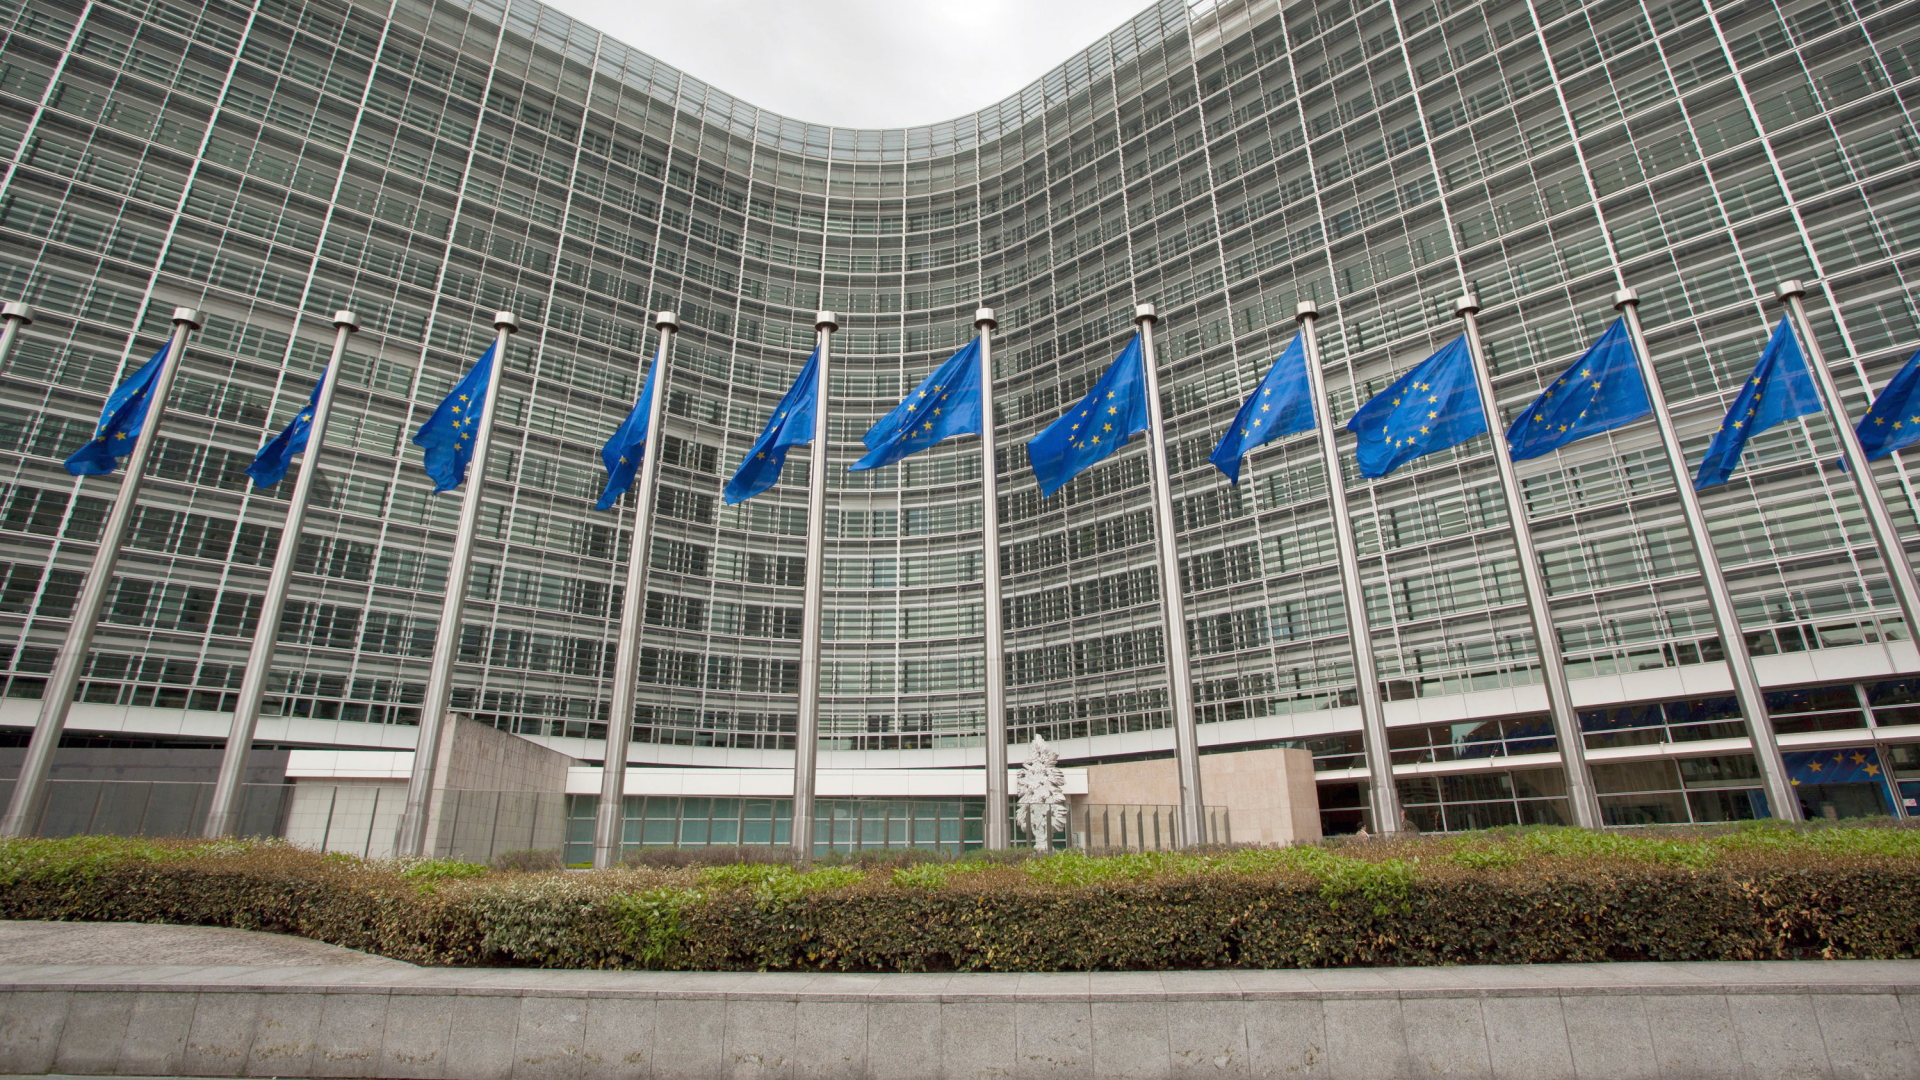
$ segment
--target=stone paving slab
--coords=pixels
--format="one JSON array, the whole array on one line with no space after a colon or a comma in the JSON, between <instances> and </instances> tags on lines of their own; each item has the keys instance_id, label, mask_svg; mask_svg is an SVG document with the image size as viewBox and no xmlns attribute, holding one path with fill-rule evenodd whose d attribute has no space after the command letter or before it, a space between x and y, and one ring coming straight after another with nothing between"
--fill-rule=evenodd
<instances>
[{"instance_id":1,"label":"stone paving slab","mask_svg":"<svg viewBox=\"0 0 1920 1080\"><path fill-rule=\"evenodd\" d=\"M137 923L0 920L0 964L180 965L314 966L355 966L387 969L412 966L392 959L290 935L216 927Z\"/></svg>"}]
</instances>

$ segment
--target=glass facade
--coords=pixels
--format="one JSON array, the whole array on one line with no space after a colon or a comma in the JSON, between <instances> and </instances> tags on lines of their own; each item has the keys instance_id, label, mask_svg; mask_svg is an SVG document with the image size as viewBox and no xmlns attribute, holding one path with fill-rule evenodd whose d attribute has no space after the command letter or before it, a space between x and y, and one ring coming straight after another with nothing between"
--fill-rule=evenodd
<instances>
[{"instance_id":1,"label":"glass facade","mask_svg":"<svg viewBox=\"0 0 1920 1080\"><path fill-rule=\"evenodd\" d=\"M0 293L40 311L0 376L0 641L14 697L36 697L116 483L62 471L124 365L158 348L175 304L203 307L80 694L88 703L216 711L231 702L277 544L298 542L299 564L269 688L268 713L333 722L342 746L361 724L415 724L443 590L467 590L454 707L592 760L603 737L625 560L650 563L634 760L775 766L793 745L806 463L749 504L724 507L718 491L809 350L816 307L841 312L831 397L822 749L849 764L954 765L981 760L982 619L979 456L965 439L870 473L844 474L867 427L970 333L975 305L994 306L1011 741L1047 735L1073 760L1126 746L1171 749L1144 446L1136 444L1042 501L1019 447L1089 386L1127 338L1135 301L1158 303L1168 440L1203 741L1310 739L1325 762L1351 763L1353 679L1321 468L1310 436L1257 450L1235 489L1205 461L1222 427L1291 334L1296 300L1314 298L1336 420L1457 332L1450 302L1473 282L1502 408L1522 406L1613 318L1614 266L1640 291L1655 362L1690 450L1703 446L1776 315L1759 300L1786 276L1815 282L1811 315L1855 413L1920 340L1912 277L1920 272L1919 5L1859 0L1527 0L1157 4L1005 102L926 128L853 131L764 112L530 1L0 0ZM1508 724L1478 742L1518 755L1544 737L1482 695L1539 681L1488 441L1478 439L1367 483L1345 467L1387 696ZM1639 423L1524 466L1527 502L1575 681L1716 665L1719 651L1654 431ZM1906 637L1823 420L1769 431L1706 507L1756 652L1814 652ZM497 308L522 319L508 359L472 578L445 580L458 494L432 496L409 435L486 344ZM652 550L629 553L625 513L594 513L599 447L631 406L653 309L681 314ZM280 537L284 489L251 490L243 466L306 397L341 306L359 312L305 535ZM1430 805L1500 804L1523 819L1561 790L1547 775ZM1913 484L1898 458L1878 473L1901 527L1915 535ZM1409 732L1395 754L1454 742Z\"/></svg>"}]
</instances>

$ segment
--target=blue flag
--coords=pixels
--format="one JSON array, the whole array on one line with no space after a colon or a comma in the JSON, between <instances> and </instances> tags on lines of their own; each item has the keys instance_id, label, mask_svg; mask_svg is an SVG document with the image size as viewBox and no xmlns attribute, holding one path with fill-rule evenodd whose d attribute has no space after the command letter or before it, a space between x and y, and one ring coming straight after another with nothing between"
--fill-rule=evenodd
<instances>
[{"instance_id":1,"label":"blue flag","mask_svg":"<svg viewBox=\"0 0 1920 1080\"><path fill-rule=\"evenodd\" d=\"M324 385L325 371L316 383L306 404L286 427L260 450L246 471L258 487L270 487L281 481L289 470L293 455L304 451L308 446L312 420Z\"/></svg>"},{"instance_id":2,"label":"blue flag","mask_svg":"<svg viewBox=\"0 0 1920 1080\"><path fill-rule=\"evenodd\" d=\"M473 440L495 364L496 344L490 346L423 424L412 441L425 449L424 470L434 480L436 492L449 491L463 484L473 453Z\"/></svg>"},{"instance_id":3,"label":"blue flag","mask_svg":"<svg viewBox=\"0 0 1920 1080\"><path fill-rule=\"evenodd\" d=\"M1511 459L1517 461L1539 457L1578 440L1616 428L1651 414L1651 407L1624 319L1616 319L1597 341L1514 420L1506 434Z\"/></svg>"},{"instance_id":4,"label":"blue flag","mask_svg":"<svg viewBox=\"0 0 1920 1080\"><path fill-rule=\"evenodd\" d=\"M66 459L65 466L72 475L105 475L117 469L117 458L130 454L143 428L149 405L151 386L164 366L171 342L168 342L129 378L114 390L105 403L93 439Z\"/></svg>"},{"instance_id":5,"label":"blue flag","mask_svg":"<svg viewBox=\"0 0 1920 1080\"><path fill-rule=\"evenodd\" d=\"M1132 434L1148 430L1142 340L1137 333L1112 365L1081 401L1027 443L1030 462L1044 497L1051 495L1083 470L1113 454L1129 441Z\"/></svg>"},{"instance_id":6,"label":"blue flag","mask_svg":"<svg viewBox=\"0 0 1920 1080\"><path fill-rule=\"evenodd\" d=\"M661 374L661 356L657 353L646 383L635 406L601 451L603 463L608 473L607 484L595 507L599 510L609 510L622 494L630 489L643 457L654 393Z\"/></svg>"},{"instance_id":7,"label":"blue flag","mask_svg":"<svg viewBox=\"0 0 1920 1080\"><path fill-rule=\"evenodd\" d=\"M981 432L980 339L976 336L969 344L951 356L898 405L871 428L862 439L870 452L849 467L849 472L883 467L954 436Z\"/></svg>"},{"instance_id":8,"label":"blue flag","mask_svg":"<svg viewBox=\"0 0 1920 1080\"><path fill-rule=\"evenodd\" d=\"M1817 412L1823 407L1789 320L1784 317L1772 334L1760 358L1713 439L1696 474L1696 490L1725 483L1738 464L1748 439L1784 420Z\"/></svg>"},{"instance_id":9,"label":"blue flag","mask_svg":"<svg viewBox=\"0 0 1920 1080\"><path fill-rule=\"evenodd\" d=\"M1879 459L1920 441L1920 352L1916 352L1880 393L1857 427L1858 436L1869 460Z\"/></svg>"},{"instance_id":10,"label":"blue flag","mask_svg":"<svg viewBox=\"0 0 1920 1080\"><path fill-rule=\"evenodd\" d=\"M779 480L789 448L811 442L813 437L818 394L819 353L816 349L770 417L762 433L753 445L724 490L724 503L731 505L744 501L772 487Z\"/></svg>"},{"instance_id":11,"label":"blue flag","mask_svg":"<svg viewBox=\"0 0 1920 1080\"><path fill-rule=\"evenodd\" d=\"M1237 487L1242 457L1252 449L1283 436L1312 430L1316 425L1315 407L1311 399L1303 337L1298 334L1276 360L1259 386L1243 404L1209 460Z\"/></svg>"},{"instance_id":12,"label":"blue flag","mask_svg":"<svg viewBox=\"0 0 1920 1080\"><path fill-rule=\"evenodd\" d=\"M1386 476L1401 465L1421 456L1457 445L1488 430L1466 340L1463 334L1413 368L1368 402L1345 425L1359 438L1356 453L1362 476L1372 478Z\"/></svg>"}]
</instances>

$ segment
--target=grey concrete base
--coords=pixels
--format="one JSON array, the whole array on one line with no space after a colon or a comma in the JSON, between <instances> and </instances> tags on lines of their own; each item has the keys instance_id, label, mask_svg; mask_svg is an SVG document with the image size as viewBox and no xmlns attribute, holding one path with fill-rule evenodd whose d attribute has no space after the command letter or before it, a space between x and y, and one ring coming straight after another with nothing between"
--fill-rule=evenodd
<instances>
[{"instance_id":1,"label":"grey concrete base","mask_svg":"<svg viewBox=\"0 0 1920 1080\"><path fill-rule=\"evenodd\" d=\"M1554 1080L1558 1078L1912 1078L1920 1080L1920 961L1607 965L1024 975L874 975L727 974L399 968L0 966L0 1073L43 1075L366 1077L478 1080L551 1078L981 1080L1344 1077L1372 1080L1440 1076Z\"/></svg>"}]
</instances>

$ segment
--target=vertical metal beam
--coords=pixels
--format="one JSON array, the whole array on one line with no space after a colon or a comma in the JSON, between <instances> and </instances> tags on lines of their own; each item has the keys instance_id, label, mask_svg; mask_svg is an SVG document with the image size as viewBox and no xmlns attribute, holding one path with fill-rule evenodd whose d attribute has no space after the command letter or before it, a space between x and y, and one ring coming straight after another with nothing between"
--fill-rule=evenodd
<instances>
[{"instance_id":1,"label":"vertical metal beam","mask_svg":"<svg viewBox=\"0 0 1920 1080\"><path fill-rule=\"evenodd\" d=\"M426 856L428 819L437 778L437 754L450 701L453 670L458 654L473 546L485 490L487 457L498 398L505 375L509 338L518 328L518 320L509 312L496 312L493 321L496 333L487 388L465 482L466 491L458 521L441 614L437 627L428 686L425 693L405 806L397 829L395 851L398 856Z\"/></svg>"},{"instance_id":2,"label":"vertical metal beam","mask_svg":"<svg viewBox=\"0 0 1920 1080\"><path fill-rule=\"evenodd\" d=\"M1328 493L1338 554L1351 650L1354 661L1365 754L1369 773L1369 799L1375 834L1391 834L1400 832L1402 813L1394 779L1376 658L1373 649L1354 537L1351 513L1346 495L1330 401L1327 395L1316 333L1317 303L1304 299L1297 304L1296 319L1300 325L1312 405L1316 414L1316 431L1328 485Z\"/></svg>"},{"instance_id":3,"label":"vertical metal beam","mask_svg":"<svg viewBox=\"0 0 1920 1080\"><path fill-rule=\"evenodd\" d=\"M1788 821L1801 820L1800 806L1789 780L1763 694L1690 471L1653 364L1638 311L1638 291L1627 286L1614 293L1614 306L1624 317L1681 504L1740 709L1746 718L1773 816Z\"/></svg>"},{"instance_id":4,"label":"vertical metal beam","mask_svg":"<svg viewBox=\"0 0 1920 1080\"><path fill-rule=\"evenodd\" d=\"M794 765L794 791L790 840L796 861L805 864L812 858L822 653L822 616L824 585L824 535L825 487L828 453L828 413L831 336L838 327L837 315L824 309L816 313L816 344L818 363L813 435L810 443L808 505L809 512L806 539L803 622Z\"/></svg>"},{"instance_id":5,"label":"vertical metal beam","mask_svg":"<svg viewBox=\"0 0 1920 1080\"><path fill-rule=\"evenodd\" d=\"M1573 704L1537 553L1533 545L1526 509L1516 471L1507 446L1490 373L1481 342L1476 317L1481 305L1471 290L1455 301L1455 313L1463 322L1488 432L1494 444L1493 454L1504 495L1529 612L1539 652L1543 680L1562 761L1574 823L1585 828L1600 828L1603 820L1585 756L1583 734Z\"/></svg>"},{"instance_id":6,"label":"vertical metal beam","mask_svg":"<svg viewBox=\"0 0 1920 1080\"><path fill-rule=\"evenodd\" d=\"M32 323L34 318L33 310L27 303L19 301L9 301L0 306L0 319L4 319L4 329L0 329L0 369L4 369L6 361L12 350L21 328Z\"/></svg>"},{"instance_id":7,"label":"vertical metal beam","mask_svg":"<svg viewBox=\"0 0 1920 1080\"><path fill-rule=\"evenodd\" d=\"M1920 583L1876 482L1869 462L1814 335L1803 304L1806 288L1799 280L1788 280L1777 285L1776 296L1788 308L1824 402L1827 416L1834 427L1846 467L1867 518L1886 573L1902 612L1909 640L1920 648Z\"/></svg>"},{"instance_id":8,"label":"vertical metal beam","mask_svg":"<svg viewBox=\"0 0 1920 1080\"><path fill-rule=\"evenodd\" d=\"M336 334L331 356L322 374L321 390L312 414L300 472L293 489L248 658L203 833L208 839L235 835L241 814L240 790L275 649L277 630L283 611L311 490L319 470L319 459L348 337L360 328L356 314L343 309L332 316Z\"/></svg>"},{"instance_id":9,"label":"vertical metal beam","mask_svg":"<svg viewBox=\"0 0 1920 1080\"><path fill-rule=\"evenodd\" d=\"M1204 812L1183 593L1171 497L1170 478L1153 335L1157 314L1153 304L1139 304L1134 315L1142 339L1145 388L1149 415L1148 446L1162 589L1163 632L1171 710L1173 714L1180 809L1175 842L1179 847L1201 844L1203 835L1201 817Z\"/></svg>"},{"instance_id":10,"label":"vertical metal beam","mask_svg":"<svg viewBox=\"0 0 1920 1080\"><path fill-rule=\"evenodd\" d=\"M144 468L162 422L173 379L184 363L188 335L203 324L200 310L177 306L171 316L173 328L166 359L151 386L143 427L124 463L119 494L108 515L90 570L82 583L69 628L46 685L39 716L4 819L0 819L0 836L13 837L28 835L35 829L47 782L47 774L61 738L80 677L144 477ZM6 312L10 331L17 333L18 320L12 312Z\"/></svg>"},{"instance_id":11,"label":"vertical metal beam","mask_svg":"<svg viewBox=\"0 0 1920 1080\"><path fill-rule=\"evenodd\" d=\"M671 311L661 311L654 317L658 336L651 374L642 373L643 388L652 382L645 444L634 493L635 507L618 636L612 700L608 719L601 794L596 810L592 863L597 870L618 866L622 855L626 760L632 731L655 498L658 483L663 417L672 340L678 329L677 315Z\"/></svg>"},{"instance_id":12,"label":"vertical metal beam","mask_svg":"<svg viewBox=\"0 0 1920 1080\"><path fill-rule=\"evenodd\" d=\"M1011 841L1008 799L1008 755L1004 628L1002 618L1000 542L1000 523L997 501L997 440L990 333L998 326L993 309L981 306L976 312L974 325L980 341L981 441L982 497L985 726L985 777L984 846L990 850L1006 849Z\"/></svg>"}]
</instances>

